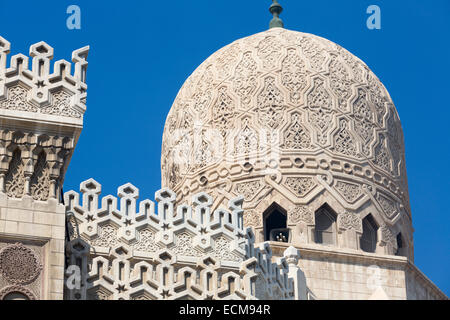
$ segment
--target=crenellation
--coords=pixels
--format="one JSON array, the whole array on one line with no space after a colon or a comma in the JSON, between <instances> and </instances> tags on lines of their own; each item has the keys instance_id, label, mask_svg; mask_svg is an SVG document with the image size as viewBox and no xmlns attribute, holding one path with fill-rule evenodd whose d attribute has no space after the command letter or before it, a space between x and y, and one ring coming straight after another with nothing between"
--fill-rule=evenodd
<instances>
[{"instance_id":1,"label":"crenellation","mask_svg":"<svg viewBox=\"0 0 450 320\"><path fill-rule=\"evenodd\" d=\"M72 60L74 64L74 73L71 72L72 66L68 61L62 60L56 61L53 65L53 73L51 73L53 54L53 48L43 41L34 44L30 47L31 71L29 67L29 57L22 54L17 54L11 57L9 67L6 63L10 49L10 43L0 36L0 43L4 45L0 49L0 109L2 109L2 115L11 116L13 111L20 111L23 119L64 123L71 126L82 126L82 118L86 108L87 87L86 82L87 58L89 46L84 47L74 51L72 55ZM26 114L31 112L43 116L33 116ZM71 118L80 120L75 121L69 120Z\"/></svg>"},{"instance_id":2,"label":"crenellation","mask_svg":"<svg viewBox=\"0 0 450 320\"><path fill-rule=\"evenodd\" d=\"M82 299L89 299L92 290L97 291L107 290L109 298L131 297L144 292L149 297L156 297L160 299L181 297L187 294L196 297L211 297L218 299L234 297L248 299L256 296L251 283L259 276L264 282L268 295L277 294L283 299L291 299L295 296L293 280L289 276L289 265L284 257L272 261L272 251L267 243L255 247L253 234L250 228L244 230L242 218L242 196L229 201L230 212L222 207L212 211L213 198L204 192L193 196L192 207L186 204L176 205L176 194L169 189L164 188L156 192L157 213L153 201L145 200L138 204L139 189L128 183L118 188L118 199L109 195L100 200L101 185L92 178L80 184L80 194L71 190L64 195L70 232L70 241L66 245L67 255L72 264L80 260L83 264L84 280L86 284L85 292L67 292L70 297L78 296ZM147 286L150 280L142 283L142 276L135 270L145 268L155 270L155 273L145 272L146 277L150 278L153 286ZM129 292L125 294L114 286L125 286ZM191 287L186 286L186 274L190 274ZM118 280L118 269L126 276ZM295 259L297 253L293 252L288 259Z\"/></svg>"}]
</instances>

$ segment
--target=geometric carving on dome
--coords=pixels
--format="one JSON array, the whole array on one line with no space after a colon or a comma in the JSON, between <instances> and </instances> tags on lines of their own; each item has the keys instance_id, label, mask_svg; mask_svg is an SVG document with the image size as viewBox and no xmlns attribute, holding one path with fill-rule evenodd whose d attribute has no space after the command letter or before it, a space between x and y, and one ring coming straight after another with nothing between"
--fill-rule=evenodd
<instances>
[{"instance_id":1,"label":"geometric carving on dome","mask_svg":"<svg viewBox=\"0 0 450 320\"><path fill-rule=\"evenodd\" d=\"M251 128L249 124L250 120L249 118L244 118L241 125L242 129L237 135L235 139L235 148L234 153L236 156L249 155L256 152L258 149L258 138L257 134L255 130Z\"/></svg>"},{"instance_id":2,"label":"geometric carving on dome","mask_svg":"<svg viewBox=\"0 0 450 320\"><path fill-rule=\"evenodd\" d=\"M176 114L174 111L175 115L172 114L168 116L167 121L167 123L166 128L167 128L169 133L171 134L175 133L174 132L177 128L177 119Z\"/></svg>"},{"instance_id":3,"label":"geometric carving on dome","mask_svg":"<svg viewBox=\"0 0 450 320\"><path fill-rule=\"evenodd\" d=\"M338 223L339 229L344 230L354 230L357 232L362 233L362 220L357 213L349 212L346 211L338 215Z\"/></svg>"},{"instance_id":4,"label":"geometric carving on dome","mask_svg":"<svg viewBox=\"0 0 450 320\"><path fill-rule=\"evenodd\" d=\"M308 93L308 97L307 104L310 109L319 109L332 110L332 98L328 90L325 86L325 82L322 78L316 77L313 83L313 90Z\"/></svg>"},{"instance_id":5,"label":"geometric carving on dome","mask_svg":"<svg viewBox=\"0 0 450 320\"><path fill-rule=\"evenodd\" d=\"M397 116L393 106L390 109L390 114L387 122L388 144L389 150L393 160L393 173L399 176L402 169L398 167L403 165L402 157L403 149L401 146L403 145L403 138L400 123Z\"/></svg>"},{"instance_id":6,"label":"geometric carving on dome","mask_svg":"<svg viewBox=\"0 0 450 320\"><path fill-rule=\"evenodd\" d=\"M318 45L315 40L312 39L308 37L303 37L299 43L302 49L302 51L306 56L310 65L311 68L315 71L320 71L323 69L323 65L327 57L326 56L323 51Z\"/></svg>"},{"instance_id":7,"label":"geometric carving on dome","mask_svg":"<svg viewBox=\"0 0 450 320\"><path fill-rule=\"evenodd\" d=\"M169 175L168 177L169 187L171 188L175 188L181 180L182 175L181 174L179 165L176 163L172 163L170 167L171 167L169 171L168 170Z\"/></svg>"},{"instance_id":8,"label":"geometric carving on dome","mask_svg":"<svg viewBox=\"0 0 450 320\"><path fill-rule=\"evenodd\" d=\"M293 44L298 47L302 38L299 33L293 32L277 32L277 34L281 36L281 38L285 40L288 44Z\"/></svg>"},{"instance_id":9,"label":"geometric carving on dome","mask_svg":"<svg viewBox=\"0 0 450 320\"><path fill-rule=\"evenodd\" d=\"M367 156L370 156L370 145L374 138L374 134L373 132L375 127L374 122L373 116L374 114L367 99L367 94L365 90L360 88L358 91L358 95L356 100L353 104L353 116L355 120L354 127L355 125L355 130L361 138L363 142L362 149L363 153Z\"/></svg>"},{"instance_id":10,"label":"geometric carving on dome","mask_svg":"<svg viewBox=\"0 0 450 320\"><path fill-rule=\"evenodd\" d=\"M235 114L235 103L227 92L227 87L223 86L218 89L218 96L212 108L212 119L214 126L220 130L222 137L225 137L229 129L234 127L233 122Z\"/></svg>"},{"instance_id":11,"label":"geometric carving on dome","mask_svg":"<svg viewBox=\"0 0 450 320\"><path fill-rule=\"evenodd\" d=\"M389 116L387 119L387 132L389 136L389 139L396 142L397 144L401 144L403 141L403 135L402 133L400 121L398 117L397 113L393 104L389 103Z\"/></svg>"},{"instance_id":12,"label":"geometric carving on dome","mask_svg":"<svg viewBox=\"0 0 450 320\"><path fill-rule=\"evenodd\" d=\"M356 119L360 120L364 120L373 121L373 113L368 100L367 97L367 93L364 89L360 88L358 90L358 94L356 98L355 102L353 102L353 115Z\"/></svg>"},{"instance_id":13,"label":"geometric carving on dome","mask_svg":"<svg viewBox=\"0 0 450 320\"><path fill-rule=\"evenodd\" d=\"M250 210L245 210L243 216L244 222L244 226L247 227L259 228L263 226L262 219L262 214L256 210L252 209L248 209Z\"/></svg>"},{"instance_id":14,"label":"geometric carving on dome","mask_svg":"<svg viewBox=\"0 0 450 320\"><path fill-rule=\"evenodd\" d=\"M363 141L362 146L362 151L365 156L369 157L371 154L371 144L374 139L374 133L373 135L374 128L374 124L364 119L365 120L355 120L354 125L356 133L357 133L362 140Z\"/></svg>"},{"instance_id":15,"label":"geometric carving on dome","mask_svg":"<svg viewBox=\"0 0 450 320\"><path fill-rule=\"evenodd\" d=\"M301 102L303 94L303 90L306 88L308 76L303 59L301 58L296 49L292 48L288 48L287 54L282 63L281 78L283 86L290 92L290 102L298 106Z\"/></svg>"},{"instance_id":16,"label":"geometric carving on dome","mask_svg":"<svg viewBox=\"0 0 450 320\"><path fill-rule=\"evenodd\" d=\"M284 185L290 190L298 197L303 197L309 193L317 184L312 177L287 177L284 182Z\"/></svg>"},{"instance_id":17,"label":"geometric carving on dome","mask_svg":"<svg viewBox=\"0 0 450 320\"><path fill-rule=\"evenodd\" d=\"M330 95L325 87L324 80L320 78L315 78L313 81L313 89L308 93L307 98L307 104L310 111L309 122L316 128L317 134L317 140L320 145L325 145L327 142L327 132L331 129L332 123L332 115L331 111L332 105L332 99Z\"/></svg>"},{"instance_id":18,"label":"geometric carving on dome","mask_svg":"<svg viewBox=\"0 0 450 320\"><path fill-rule=\"evenodd\" d=\"M374 159L374 163L380 168L388 172L392 172L391 163L391 158L388 152L388 150L386 146L386 140L385 136L381 133L379 135L379 139L378 144L375 148L374 154L375 158Z\"/></svg>"},{"instance_id":19,"label":"geometric carving on dome","mask_svg":"<svg viewBox=\"0 0 450 320\"><path fill-rule=\"evenodd\" d=\"M339 129L334 138L334 150L339 153L345 155L355 157L359 157L357 150L357 148L354 137L350 133L349 126L349 122L345 118L339 119Z\"/></svg>"},{"instance_id":20,"label":"geometric carving on dome","mask_svg":"<svg viewBox=\"0 0 450 320\"><path fill-rule=\"evenodd\" d=\"M189 109L184 109L182 112L181 120L180 125L180 129L181 129L187 132L192 130L192 129L194 126L194 122L193 117L189 111L187 110Z\"/></svg>"},{"instance_id":21,"label":"geometric carving on dome","mask_svg":"<svg viewBox=\"0 0 450 320\"><path fill-rule=\"evenodd\" d=\"M214 76L211 65L206 68L206 69L202 75L197 85L195 94L193 95L194 103L193 107L196 112L203 115L209 107L212 100L213 86Z\"/></svg>"},{"instance_id":22,"label":"geometric carving on dome","mask_svg":"<svg viewBox=\"0 0 450 320\"><path fill-rule=\"evenodd\" d=\"M181 181L182 175L188 171L190 167L190 159L193 142L193 138L191 133L185 132L187 133L179 132L183 135L177 140L173 143L173 148L169 152L168 158L170 162L170 169L168 170L169 178L169 183L174 186L175 186Z\"/></svg>"},{"instance_id":23,"label":"geometric carving on dome","mask_svg":"<svg viewBox=\"0 0 450 320\"><path fill-rule=\"evenodd\" d=\"M217 73L220 79L225 79L232 75L233 70L232 68L237 64L240 48L239 43L233 43L224 50L217 59L216 63L216 67Z\"/></svg>"},{"instance_id":24,"label":"geometric carving on dome","mask_svg":"<svg viewBox=\"0 0 450 320\"><path fill-rule=\"evenodd\" d=\"M164 147L166 162L162 160L163 182L173 188L185 186L183 197L198 188L198 177L194 175L193 165L198 164L204 170L217 163L216 155L226 155L230 165L237 170L233 175L242 173L241 162L253 162L271 151L278 152L282 158L287 154L294 159L303 157L303 151L318 151L319 146L335 161L340 162L349 157L355 172L360 178L383 184L378 178L382 171L388 180L400 185L402 192L407 193L407 181L397 181L404 175L404 168L402 131L395 107L383 85L363 62L342 47L316 36L283 29L265 31L236 41L213 54L188 78L177 96L166 124ZM329 182L347 203L353 205L363 199L364 193L355 180ZM199 131L205 138L195 139L193 134L184 140L182 155L177 162L169 150L180 149L180 138L176 136L177 129L186 129L193 133L194 122L199 125ZM286 186L286 176L294 176L290 171L281 172L278 182ZM194 104L198 110L201 101L209 101L202 104L204 115L194 114ZM329 162L331 170L340 171L339 166ZM259 194L254 197L253 202L264 193L258 190ZM180 124L185 118L189 119L184 127ZM235 181L230 191L234 194L236 185ZM255 180L255 176L247 176L247 180ZM210 137L208 131L214 131L215 135ZM185 117L182 112L193 112ZM226 178L230 173L219 176ZM219 140L222 149L217 148ZM366 168L368 161L371 168Z\"/></svg>"},{"instance_id":25,"label":"geometric carving on dome","mask_svg":"<svg viewBox=\"0 0 450 320\"><path fill-rule=\"evenodd\" d=\"M247 105L250 103L252 95L256 89L258 83L257 78L257 65L255 61L252 57L252 52L245 52L241 61L236 68L235 74L233 79L234 89L236 93L240 98L243 105Z\"/></svg>"},{"instance_id":26,"label":"geometric carving on dome","mask_svg":"<svg viewBox=\"0 0 450 320\"><path fill-rule=\"evenodd\" d=\"M22 284L28 284L34 281L40 274L43 268L39 258L33 250L20 243L16 243L4 247L0 252L0 274L9 282L17 285Z\"/></svg>"},{"instance_id":27,"label":"geometric carving on dome","mask_svg":"<svg viewBox=\"0 0 450 320\"><path fill-rule=\"evenodd\" d=\"M377 196L377 200L383 210L383 211L388 219L393 219L399 212L397 206L397 202L394 201L391 197L378 192Z\"/></svg>"},{"instance_id":28,"label":"geometric carving on dome","mask_svg":"<svg viewBox=\"0 0 450 320\"><path fill-rule=\"evenodd\" d=\"M263 63L263 67L267 69L271 69L276 66L281 56L281 44L277 37L272 36L268 36L259 43L257 55L261 59Z\"/></svg>"},{"instance_id":29,"label":"geometric carving on dome","mask_svg":"<svg viewBox=\"0 0 450 320\"><path fill-rule=\"evenodd\" d=\"M376 76L369 72L368 82L369 94L371 102L375 105L375 111L377 115L377 122L381 127L383 124L384 116L386 115L387 111L386 107L385 102L387 102L386 93L385 95L384 90L381 83L376 77Z\"/></svg>"},{"instance_id":30,"label":"geometric carving on dome","mask_svg":"<svg viewBox=\"0 0 450 320\"><path fill-rule=\"evenodd\" d=\"M278 127L284 118L284 98L282 93L277 87L275 83L275 78L271 76L267 76L264 81L264 87L260 93L257 98L257 110L258 120L261 125L274 129Z\"/></svg>"},{"instance_id":31,"label":"geometric carving on dome","mask_svg":"<svg viewBox=\"0 0 450 320\"><path fill-rule=\"evenodd\" d=\"M337 181L335 187L336 190L348 203L352 204L362 197L363 193L362 188L360 184L353 183L341 181Z\"/></svg>"},{"instance_id":32,"label":"geometric carving on dome","mask_svg":"<svg viewBox=\"0 0 450 320\"><path fill-rule=\"evenodd\" d=\"M294 112L291 116L290 122L290 126L285 130L284 135L284 142L282 146L285 149L290 149L303 150L312 149L311 141L311 137L308 130L302 125L302 116L299 112Z\"/></svg>"},{"instance_id":33,"label":"geometric carving on dome","mask_svg":"<svg viewBox=\"0 0 450 320\"><path fill-rule=\"evenodd\" d=\"M252 201L261 190L263 189L264 185L261 181L262 180L255 180L251 181L247 181L236 183L235 192L235 194L244 196L244 200L247 201Z\"/></svg>"},{"instance_id":34,"label":"geometric carving on dome","mask_svg":"<svg viewBox=\"0 0 450 320\"><path fill-rule=\"evenodd\" d=\"M306 206L302 205L295 205L288 210L288 224L296 224L300 222L306 223L308 225L313 225L315 224L315 220L314 213L312 209Z\"/></svg>"},{"instance_id":35,"label":"geometric carving on dome","mask_svg":"<svg viewBox=\"0 0 450 320\"><path fill-rule=\"evenodd\" d=\"M355 81L359 83L365 83L366 81L365 77L364 76L364 69L359 60L354 57L351 53L342 47L338 45L337 46L339 54L345 63L350 67Z\"/></svg>"},{"instance_id":36,"label":"geometric carving on dome","mask_svg":"<svg viewBox=\"0 0 450 320\"><path fill-rule=\"evenodd\" d=\"M332 59L329 65L330 79L330 85L333 91L338 98L338 106L340 110L345 111L347 110L347 102L350 97L352 93L351 86L351 81L350 74L347 69L344 65L340 60L336 54L331 54Z\"/></svg>"},{"instance_id":37,"label":"geometric carving on dome","mask_svg":"<svg viewBox=\"0 0 450 320\"><path fill-rule=\"evenodd\" d=\"M194 159L195 169L201 169L208 165L212 164L214 160L214 151L211 142L206 139L205 134L206 130L202 130L196 137L195 142L196 147L194 150Z\"/></svg>"}]
</instances>

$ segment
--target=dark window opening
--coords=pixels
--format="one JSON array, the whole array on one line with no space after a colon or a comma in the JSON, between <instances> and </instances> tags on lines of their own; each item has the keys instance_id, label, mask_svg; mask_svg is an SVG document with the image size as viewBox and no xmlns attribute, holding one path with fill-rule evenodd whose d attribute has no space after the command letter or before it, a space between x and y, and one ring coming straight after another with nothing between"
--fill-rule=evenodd
<instances>
[{"instance_id":1,"label":"dark window opening","mask_svg":"<svg viewBox=\"0 0 450 320\"><path fill-rule=\"evenodd\" d=\"M285 210L275 203L266 210L264 223L264 237L265 241L272 241L289 242L289 229L287 229L287 214Z\"/></svg>"},{"instance_id":2,"label":"dark window opening","mask_svg":"<svg viewBox=\"0 0 450 320\"><path fill-rule=\"evenodd\" d=\"M19 292L13 292L6 294L3 300L31 300L27 296Z\"/></svg>"},{"instance_id":3,"label":"dark window opening","mask_svg":"<svg viewBox=\"0 0 450 320\"><path fill-rule=\"evenodd\" d=\"M403 241L401 233L399 233L396 238L397 244L397 250L395 254L395 255L399 256L403 255Z\"/></svg>"},{"instance_id":4,"label":"dark window opening","mask_svg":"<svg viewBox=\"0 0 450 320\"><path fill-rule=\"evenodd\" d=\"M377 237L377 233L378 227L375 221L371 215L369 215L364 218L362 222L363 226L363 232L360 239L360 249L366 252L372 252L372 253L376 251Z\"/></svg>"},{"instance_id":5,"label":"dark window opening","mask_svg":"<svg viewBox=\"0 0 450 320\"><path fill-rule=\"evenodd\" d=\"M336 236L336 215L332 209L327 205L325 205L316 211L315 217L315 221L314 236L315 243L329 245L334 245Z\"/></svg>"}]
</instances>

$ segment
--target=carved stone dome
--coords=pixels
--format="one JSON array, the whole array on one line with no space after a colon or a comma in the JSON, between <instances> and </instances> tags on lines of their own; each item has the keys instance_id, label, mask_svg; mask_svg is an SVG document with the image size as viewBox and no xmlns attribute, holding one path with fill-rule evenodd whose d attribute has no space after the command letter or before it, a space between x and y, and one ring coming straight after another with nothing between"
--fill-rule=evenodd
<instances>
[{"instance_id":1,"label":"carved stone dome","mask_svg":"<svg viewBox=\"0 0 450 320\"><path fill-rule=\"evenodd\" d=\"M287 212L288 225L294 226L314 220L314 212L326 204L336 212L339 230L352 228L361 234L361 220L370 213L380 230L379 246L391 245L390 253L396 250L395 234L402 233L403 240L412 249L412 234L405 164L403 135L398 115L390 96L380 81L362 61L338 45L318 36L279 28L269 30L238 40L216 52L197 68L180 90L166 120L162 148L162 184L176 191L180 202L189 194L207 190L220 204L238 195L244 195L244 223L258 231L263 229L265 212L274 202Z\"/></svg>"}]
</instances>

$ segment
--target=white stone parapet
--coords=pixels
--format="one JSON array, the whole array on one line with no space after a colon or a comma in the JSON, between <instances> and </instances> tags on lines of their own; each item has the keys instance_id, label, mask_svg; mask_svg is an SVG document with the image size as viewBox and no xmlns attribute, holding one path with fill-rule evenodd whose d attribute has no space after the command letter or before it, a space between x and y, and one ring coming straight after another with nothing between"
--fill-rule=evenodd
<instances>
[{"instance_id":1,"label":"white stone parapet","mask_svg":"<svg viewBox=\"0 0 450 320\"><path fill-rule=\"evenodd\" d=\"M51 125L82 128L83 118L86 108L87 87L86 82L87 58L89 46L84 47L74 51L71 58L74 63L74 69L72 73L72 64L65 60L59 60L54 63L52 73L50 61L53 57L53 48L43 41L34 44L30 47L31 69L29 69L29 57L22 54L17 54L11 57L9 67L6 62L10 51L10 43L0 36L0 117L34 123L39 122Z\"/></svg>"},{"instance_id":2,"label":"white stone parapet","mask_svg":"<svg viewBox=\"0 0 450 320\"><path fill-rule=\"evenodd\" d=\"M227 210L220 208L212 212L213 199L206 192L193 195L193 206L175 204L175 192L165 188L155 193L156 204L148 199L137 203L139 190L131 184L126 184L118 188L118 198L109 195L100 199L101 185L91 178L80 184L81 195L71 190L64 194L70 239L66 246L69 265L81 267L81 286L79 290L66 287L66 299L255 299L293 299L300 296L296 291L299 287L289 275L295 273L295 267L281 257L273 264L271 247L266 242L255 247L252 229L243 227L242 197L231 200ZM70 286L72 272L67 272L66 276ZM293 260L291 249L289 259Z\"/></svg>"}]
</instances>

